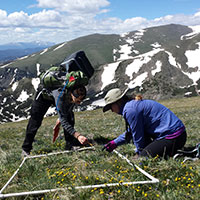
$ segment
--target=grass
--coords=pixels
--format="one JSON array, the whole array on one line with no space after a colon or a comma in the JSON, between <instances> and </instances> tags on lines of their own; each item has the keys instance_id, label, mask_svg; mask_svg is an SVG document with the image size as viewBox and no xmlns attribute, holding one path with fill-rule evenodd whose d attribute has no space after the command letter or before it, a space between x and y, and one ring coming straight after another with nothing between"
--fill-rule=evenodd
<instances>
[{"instance_id":1,"label":"grass","mask_svg":"<svg viewBox=\"0 0 200 200\"><path fill-rule=\"evenodd\" d=\"M183 157L177 160L169 159L168 161L157 158L141 161L137 161L133 160L134 152L134 148L133 144L124 145L116 149L131 160L153 176L159 179L160 183L154 184L121 186L102 188L83 189L77 190L73 187L86 185L108 183L116 183L134 181L149 180L143 174L132 168L115 154L101 151L102 145L115 137L124 131L125 125L122 117L110 112L104 114L101 109L93 111L87 111L75 113L76 121L76 129L89 138L93 143L96 149L95 151L74 152L69 154L64 154L42 158L28 159L21 168L16 176L3 193L8 193L29 191L63 187L68 188L66 190L38 195L32 195L20 197L11 197L7 199L19 200L24 199L30 200L43 199L63 199L74 199L93 199L97 200L110 199L160 199L164 200L171 199L181 200L186 199L199 199L200 187L200 161L182 163ZM0 124L0 188L2 188L21 163L21 146L24 138L27 120L19 122ZM160 102L171 109L184 123L186 127L188 135L186 146L196 145L200 140L200 97L192 97L194 98L173 99ZM62 130L56 142L52 145L52 129L56 121L56 117L49 117L44 119L43 123L36 136L32 155L64 150L65 144Z\"/></svg>"}]
</instances>

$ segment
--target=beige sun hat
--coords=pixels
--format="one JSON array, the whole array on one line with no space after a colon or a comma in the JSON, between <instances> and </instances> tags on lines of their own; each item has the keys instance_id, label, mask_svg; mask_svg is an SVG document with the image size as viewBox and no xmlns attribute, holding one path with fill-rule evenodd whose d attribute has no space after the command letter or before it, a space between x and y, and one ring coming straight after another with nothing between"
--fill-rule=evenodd
<instances>
[{"instance_id":1,"label":"beige sun hat","mask_svg":"<svg viewBox=\"0 0 200 200\"><path fill-rule=\"evenodd\" d=\"M114 103L120 99L125 95L129 88L127 88L124 92L122 91L118 88L114 88L107 92L106 96L104 98L105 102L105 106L103 108L103 112L105 112L109 110L110 108L111 110L111 104Z\"/></svg>"}]
</instances>

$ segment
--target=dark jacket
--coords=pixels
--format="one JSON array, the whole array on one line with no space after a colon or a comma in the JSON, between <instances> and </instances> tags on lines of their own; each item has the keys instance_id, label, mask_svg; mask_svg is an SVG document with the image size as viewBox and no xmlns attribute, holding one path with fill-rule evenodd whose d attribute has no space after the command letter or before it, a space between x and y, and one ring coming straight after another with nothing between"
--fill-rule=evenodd
<instances>
[{"instance_id":1,"label":"dark jacket","mask_svg":"<svg viewBox=\"0 0 200 200\"><path fill-rule=\"evenodd\" d=\"M75 104L71 103L70 101L70 97L68 93L64 92L63 91L62 95L60 89L55 89L57 90L53 90L52 93L55 103L57 111L59 116L59 121L60 119L61 124L65 131L71 135L75 132L76 132L74 128L74 122L75 124L73 109Z\"/></svg>"}]
</instances>

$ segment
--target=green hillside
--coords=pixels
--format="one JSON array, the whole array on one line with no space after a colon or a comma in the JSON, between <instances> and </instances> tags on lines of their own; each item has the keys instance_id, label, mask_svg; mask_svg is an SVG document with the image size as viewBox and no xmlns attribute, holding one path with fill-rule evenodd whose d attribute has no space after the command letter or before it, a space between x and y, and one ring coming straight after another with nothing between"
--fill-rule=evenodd
<instances>
[{"instance_id":1,"label":"green hillside","mask_svg":"<svg viewBox=\"0 0 200 200\"><path fill-rule=\"evenodd\" d=\"M9 67L20 68L18 69L28 71L31 73L35 75L36 73L36 64L40 62L41 68L42 69L46 69L50 67L48 66L54 65L58 65L68 56L77 51L81 50L85 51L86 54L94 67L95 68L103 64L113 62L113 57L112 52L114 48L118 47L118 45L119 35L112 35L92 34L94 35L90 35L78 38L68 42L63 46L62 45L62 44L55 45L51 47L46 50L38 52L38 53L27 56L26 58L17 60L10 64Z\"/></svg>"},{"instance_id":2,"label":"green hillside","mask_svg":"<svg viewBox=\"0 0 200 200\"><path fill-rule=\"evenodd\" d=\"M181 158L177 160L170 159L166 161L156 158L143 161L133 161L133 152L134 146L130 144L122 146L116 149L161 182L155 184L135 185L87 189L74 190L74 187L95 184L137 181L148 180L145 176L129 166L128 164L113 153L109 153L105 151L101 151L103 144L112 139L124 131L124 122L122 118L111 112L103 113L101 109L92 111L87 111L75 113L77 130L88 137L95 147L95 151L91 150L60 155L44 158L29 159L22 167L14 179L2 193L10 193L49 189L52 188L68 188L63 191L58 191L40 195L35 195L9 198L7 199L20 200L24 199L28 200L71 199L77 200L96 199L94 200L113 199L117 200L126 199L174 199L178 200L191 199L198 200L200 191L200 161L182 163L183 159ZM24 138L27 121L20 122L0 124L0 189L5 185L8 180L21 163L21 146ZM194 145L200 141L200 97L167 100L160 102L172 110L185 124L188 134L188 138L186 146ZM49 117L44 120L35 139L32 155L64 150L65 143L62 131L55 144L52 144L52 129L56 121L56 117Z\"/></svg>"}]
</instances>

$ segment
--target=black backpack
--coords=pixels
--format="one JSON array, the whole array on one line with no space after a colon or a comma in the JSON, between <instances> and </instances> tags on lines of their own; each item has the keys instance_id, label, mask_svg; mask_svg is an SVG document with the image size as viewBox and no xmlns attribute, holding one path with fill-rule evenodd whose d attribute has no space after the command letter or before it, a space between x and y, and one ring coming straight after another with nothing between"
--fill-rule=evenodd
<instances>
[{"instance_id":1,"label":"black backpack","mask_svg":"<svg viewBox=\"0 0 200 200\"><path fill-rule=\"evenodd\" d=\"M61 66L65 68L67 72L75 71L79 71L79 70L83 72L88 78L89 79L91 78L94 72L94 70L90 62L84 52L85 51L79 51L72 54L64 60L61 64Z\"/></svg>"},{"instance_id":2,"label":"black backpack","mask_svg":"<svg viewBox=\"0 0 200 200\"><path fill-rule=\"evenodd\" d=\"M44 89L51 90L59 88L66 86L66 88L73 87L79 85L87 86L89 80L93 74L94 70L91 64L83 51L79 51L75 53L74 53L65 59L60 65L61 66L54 66L50 68L46 71L40 74L40 81Z\"/></svg>"}]
</instances>

